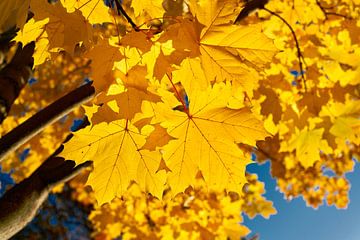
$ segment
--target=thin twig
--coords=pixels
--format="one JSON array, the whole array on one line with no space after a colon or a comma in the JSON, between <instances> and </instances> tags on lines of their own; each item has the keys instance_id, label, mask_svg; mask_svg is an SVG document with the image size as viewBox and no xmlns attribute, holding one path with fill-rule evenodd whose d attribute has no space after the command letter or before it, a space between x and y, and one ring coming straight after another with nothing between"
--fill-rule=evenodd
<instances>
[{"instance_id":1,"label":"thin twig","mask_svg":"<svg viewBox=\"0 0 360 240\"><path fill-rule=\"evenodd\" d=\"M253 0L249 1L246 1L244 7L240 12L235 21L235 23L238 23L244 19L252 12L257 9L263 9L266 4L267 4L269 0Z\"/></svg>"},{"instance_id":2,"label":"thin twig","mask_svg":"<svg viewBox=\"0 0 360 240\"><path fill-rule=\"evenodd\" d=\"M351 19L351 18L345 15L340 14L335 12L328 12L327 9L332 9L335 7L325 7L321 4L319 0L316 0L316 3L320 9L323 13L325 17L325 21L326 20L328 19L328 15L332 15L345 18L346 19Z\"/></svg>"},{"instance_id":3,"label":"thin twig","mask_svg":"<svg viewBox=\"0 0 360 240\"><path fill-rule=\"evenodd\" d=\"M123 15L130 24L135 31L140 31L139 27L137 26L131 18L126 12L123 8L121 4L120 0L115 0L116 7L118 12L118 15Z\"/></svg>"},{"instance_id":4,"label":"thin twig","mask_svg":"<svg viewBox=\"0 0 360 240\"><path fill-rule=\"evenodd\" d=\"M95 89L91 85L91 83L82 86L72 91L66 95L51 104L15 128L10 132L2 137L0 140L0 162L9 154L14 151L23 144L29 140L34 136L40 132L47 126L51 124L70 112L76 107L86 102L93 97L95 93Z\"/></svg>"},{"instance_id":5,"label":"thin twig","mask_svg":"<svg viewBox=\"0 0 360 240\"><path fill-rule=\"evenodd\" d=\"M294 31L292 27L285 19L275 12L271 11L265 7L262 9L264 10L275 16L280 19L283 23L287 25L291 32L293 37L296 44L298 61L299 61L299 66L300 70L301 78L303 82L305 92L307 92L307 89L305 77L305 73L303 67L303 61L305 65L306 64L303 56L301 52L300 46L295 32Z\"/></svg>"}]
</instances>

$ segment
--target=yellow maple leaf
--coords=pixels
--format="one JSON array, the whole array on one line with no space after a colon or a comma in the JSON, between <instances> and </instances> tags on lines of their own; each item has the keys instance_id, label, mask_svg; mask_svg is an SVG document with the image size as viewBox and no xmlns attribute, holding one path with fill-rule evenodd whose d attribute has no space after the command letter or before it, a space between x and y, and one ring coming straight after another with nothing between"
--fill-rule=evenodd
<instances>
[{"instance_id":1,"label":"yellow maple leaf","mask_svg":"<svg viewBox=\"0 0 360 240\"><path fill-rule=\"evenodd\" d=\"M102 91L107 90L108 86L115 80L113 70L115 61L120 61L123 57L118 47L110 45L108 39L101 39L96 45L85 54L85 57L91 59L91 64L92 72L90 76L94 81L94 85L97 91Z\"/></svg>"},{"instance_id":2,"label":"yellow maple leaf","mask_svg":"<svg viewBox=\"0 0 360 240\"><path fill-rule=\"evenodd\" d=\"M251 94L257 80L254 69L258 70L270 62L273 56L277 51L272 40L265 36L262 32L261 26L257 25L253 26L237 26L230 23L215 25L217 18L221 12L217 12L218 16L213 16L216 19L207 26L200 23L196 20L182 20L181 23L175 24L169 27L167 32L160 38L160 42L165 42L171 39L173 42L173 47L179 52L183 52L192 58L199 57L203 68L206 69L205 74L208 81L232 81L237 83L243 91Z\"/></svg>"},{"instance_id":3,"label":"yellow maple leaf","mask_svg":"<svg viewBox=\"0 0 360 240\"><path fill-rule=\"evenodd\" d=\"M61 2L66 9L70 12L74 12L76 10L80 10L83 16L92 24L102 23L107 22L111 22L113 21L113 17L109 14L109 8L105 5L103 0L61 0Z\"/></svg>"},{"instance_id":4,"label":"yellow maple leaf","mask_svg":"<svg viewBox=\"0 0 360 240\"><path fill-rule=\"evenodd\" d=\"M180 69L172 72L173 76L173 79L172 77L174 83L181 82L181 83L188 95L192 95L190 94L195 90L206 90L210 84L201 65L201 63L199 59L195 58L186 58L186 59L182 61L180 68Z\"/></svg>"},{"instance_id":5,"label":"yellow maple leaf","mask_svg":"<svg viewBox=\"0 0 360 240\"><path fill-rule=\"evenodd\" d=\"M46 19L38 21L31 19L25 24L23 29L19 32L15 39L17 41L22 42L24 46L32 41L36 41L35 50L33 55L34 61L34 65L36 66L42 64L46 59L50 57L50 53L48 52L49 44L48 36L45 30L45 27L49 20L47 17Z\"/></svg>"},{"instance_id":6,"label":"yellow maple leaf","mask_svg":"<svg viewBox=\"0 0 360 240\"><path fill-rule=\"evenodd\" d=\"M270 62L277 50L273 44L272 40L266 37L262 32L260 26L249 26L243 27L231 25L227 26L216 26L209 28L207 32L205 32L200 40L200 46L201 58L208 77L210 79L215 79L219 81L230 80L236 81L240 83L244 90L248 91L249 85L252 82L244 80L244 76L251 74L249 68L257 69L262 66Z\"/></svg>"},{"instance_id":7,"label":"yellow maple leaf","mask_svg":"<svg viewBox=\"0 0 360 240\"><path fill-rule=\"evenodd\" d=\"M246 236L251 232L247 226L241 225L234 219L224 219L223 225L224 231L227 235L227 239L235 240L240 238L238 237L240 236Z\"/></svg>"},{"instance_id":8,"label":"yellow maple leaf","mask_svg":"<svg viewBox=\"0 0 360 240\"><path fill-rule=\"evenodd\" d=\"M301 24L307 24L312 22L317 24L321 20L325 19L324 13L322 11L316 1L309 1L295 0L291 2L291 7L289 7L289 3L285 1L279 2L275 2L269 1L267 7L269 9L274 9L278 10L282 12L282 16L290 25L295 26L298 21Z\"/></svg>"},{"instance_id":9,"label":"yellow maple leaf","mask_svg":"<svg viewBox=\"0 0 360 240\"><path fill-rule=\"evenodd\" d=\"M35 56L35 60L36 64L40 64L50 56L50 51L55 52L62 49L71 54L74 53L76 44L81 43L87 47L92 40L92 27L84 18L78 10L69 14L64 7L59 3L51 4L45 0L38 0L36 1L32 0L30 4L31 11L34 13L33 19L26 23L22 32L18 40L25 42L36 41L36 49L42 50L37 52L41 56Z\"/></svg>"},{"instance_id":10,"label":"yellow maple leaf","mask_svg":"<svg viewBox=\"0 0 360 240\"><path fill-rule=\"evenodd\" d=\"M320 113L320 116L329 116L333 124L333 125L330 129L330 133L337 137L359 144L360 142L360 121L359 117L360 113L360 100L353 101L347 100L345 103L331 102L327 105L323 107Z\"/></svg>"},{"instance_id":11,"label":"yellow maple leaf","mask_svg":"<svg viewBox=\"0 0 360 240\"><path fill-rule=\"evenodd\" d=\"M157 102L160 101L160 97L148 90L148 81L146 78L146 67L137 65L132 68L125 74L119 71L115 71L115 76L117 80L117 84L112 85L113 87L108 91L107 96L98 97L98 101L104 102L115 101L118 108L122 110L118 112L116 119L122 118L132 120L136 113L142 112L141 111L142 102L145 100L153 102ZM98 113L95 113L94 116L98 115Z\"/></svg>"},{"instance_id":12,"label":"yellow maple leaf","mask_svg":"<svg viewBox=\"0 0 360 240\"><path fill-rule=\"evenodd\" d=\"M219 66L224 70L228 69L229 73L233 73L230 69L230 63L224 64L225 60L231 61L231 57L228 55L234 55L234 57L240 57L245 64L249 64L262 65L270 60L277 50L274 46L272 41L263 34L260 26L236 26L232 24L234 19L240 10L240 5L238 1L234 0L227 1L221 0L215 1L192 1L190 6L195 16L204 27L201 31L200 38L201 54L210 57L214 57L213 61L218 63ZM219 55L226 56L226 59L216 58L216 53L218 52ZM215 51L221 49L222 51ZM242 67L244 64L240 64Z\"/></svg>"},{"instance_id":13,"label":"yellow maple leaf","mask_svg":"<svg viewBox=\"0 0 360 240\"><path fill-rule=\"evenodd\" d=\"M190 0L189 5L191 13L195 16L198 21L205 26L202 30L202 37L209 27L213 26L217 26L227 24L227 25L232 24L238 14L239 14L241 5L238 0L215 0L211 1L203 0Z\"/></svg>"},{"instance_id":14,"label":"yellow maple leaf","mask_svg":"<svg viewBox=\"0 0 360 240\"><path fill-rule=\"evenodd\" d=\"M172 137L176 138L163 147L163 156L171 172L168 177L168 181L174 195L182 191L190 185L192 185L196 174L200 170L206 182L210 188L219 189L226 189L232 191L241 192L242 187L246 180L244 175L246 166L250 161L238 147L235 142L240 142L255 145L255 140L264 139L267 134L263 127L262 123L247 108L239 109L231 109L227 108L227 102L231 94L231 85L218 84L206 91L198 91L193 93L189 98L189 109L184 112L176 111L171 111L163 104L157 105L157 114L162 115L157 118Z\"/></svg>"},{"instance_id":15,"label":"yellow maple leaf","mask_svg":"<svg viewBox=\"0 0 360 240\"><path fill-rule=\"evenodd\" d=\"M323 139L324 128L312 129L305 128L300 131L297 130L292 136L288 143L284 142L281 147L280 151L291 151L296 150L296 156L302 165L306 168L313 166L316 161L320 160L320 151L327 153L331 153L332 149L328 145L327 141Z\"/></svg>"},{"instance_id":16,"label":"yellow maple leaf","mask_svg":"<svg viewBox=\"0 0 360 240\"><path fill-rule=\"evenodd\" d=\"M152 151L156 150L157 147L162 147L167 144L170 140L174 139L174 138L170 136L167 132L165 128L161 127L161 125L159 124L157 124L153 127L155 128L153 132L150 134L146 140L146 142L142 148L143 149L147 149Z\"/></svg>"},{"instance_id":17,"label":"yellow maple leaf","mask_svg":"<svg viewBox=\"0 0 360 240\"><path fill-rule=\"evenodd\" d=\"M165 12L162 4L163 2L163 0L149 0L145 1L139 0L132 0L131 2L131 6L134 10L135 15L138 16L144 13L146 13L152 18L162 17L164 13Z\"/></svg>"},{"instance_id":18,"label":"yellow maple leaf","mask_svg":"<svg viewBox=\"0 0 360 240\"><path fill-rule=\"evenodd\" d=\"M117 109L113 109L114 100L106 103L99 105L101 106L96 105L90 106L82 106L85 110L86 115L91 123L92 125L98 124L104 122L109 123L117 119L120 119L118 111L118 107Z\"/></svg>"},{"instance_id":19,"label":"yellow maple leaf","mask_svg":"<svg viewBox=\"0 0 360 240\"><path fill-rule=\"evenodd\" d=\"M164 171L157 171L160 164L161 157L159 152L139 149L146 143L146 138L149 134L149 131L140 132L127 120L119 120L108 123L102 123L82 129L74 134L75 135L71 142L65 143L65 148L61 155L67 159L74 159L79 164L87 160L94 160L94 171L89 175L88 184L94 189L96 198L99 204L109 202L117 196L120 197L127 189L131 181L137 182L143 191L147 191L161 199L166 176Z\"/></svg>"}]
</instances>

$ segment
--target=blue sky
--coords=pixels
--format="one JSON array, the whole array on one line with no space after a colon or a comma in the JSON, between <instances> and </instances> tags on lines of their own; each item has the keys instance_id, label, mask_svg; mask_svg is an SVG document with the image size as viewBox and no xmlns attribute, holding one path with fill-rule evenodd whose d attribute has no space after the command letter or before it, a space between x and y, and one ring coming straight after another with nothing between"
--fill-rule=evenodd
<instances>
[{"instance_id":1,"label":"blue sky","mask_svg":"<svg viewBox=\"0 0 360 240\"><path fill-rule=\"evenodd\" d=\"M334 207L322 206L316 210L307 206L302 198L297 198L288 203L284 198L282 194L275 190L276 186L275 180L271 178L270 171L270 163L268 162L262 165L253 164L249 165L248 170L253 173L257 173L261 181L265 182L266 190L267 191L265 195L268 199L273 201L275 206L278 211L277 215L271 216L269 220L263 218L259 216L253 219L244 218L245 223L252 231L251 237L255 233L260 234L260 240L352 240L360 240L360 165L356 163L355 171L346 175L352 184L350 194L350 203L347 209L343 210L339 210Z\"/></svg>"}]
</instances>

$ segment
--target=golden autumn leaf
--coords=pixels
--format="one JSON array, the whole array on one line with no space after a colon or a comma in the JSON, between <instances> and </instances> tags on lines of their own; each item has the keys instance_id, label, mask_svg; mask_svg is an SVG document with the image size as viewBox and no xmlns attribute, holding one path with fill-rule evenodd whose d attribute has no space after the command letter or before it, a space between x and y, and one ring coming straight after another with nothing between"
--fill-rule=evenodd
<instances>
[{"instance_id":1,"label":"golden autumn leaf","mask_svg":"<svg viewBox=\"0 0 360 240\"><path fill-rule=\"evenodd\" d=\"M173 46L177 51L186 52L191 58L200 57L201 63L205 71L208 81L231 81L235 82L241 87L243 91L252 94L256 81L252 75L256 75L254 69L260 69L267 64L278 50L274 45L272 40L262 33L261 25L249 26L241 26L233 25L230 20L232 16L236 17L236 12L233 7L234 1L220 1L220 7L216 7L217 3L207 2L200 2L204 5L199 7L193 7L196 19L192 20L184 20L180 23L172 25L160 40L165 42L168 38L173 40ZM209 12L209 8L217 10ZM202 22L199 22L198 15ZM246 82L246 78L251 79Z\"/></svg>"},{"instance_id":2,"label":"golden autumn leaf","mask_svg":"<svg viewBox=\"0 0 360 240\"><path fill-rule=\"evenodd\" d=\"M267 134L263 127L262 123L247 108L239 109L231 109L227 108L227 102L231 94L231 90L230 85L218 84L206 91L198 91L189 96L189 109L184 112L176 111L170 111L160 104L157 107L161 126L165 127L170 135L176 139L171 141L163 147L163 156L167 165L171 171L169 175L168 180L174 195L185 190L193 181L198 171L200 170L209 188L222 189L224 188L230 191L241 192L242 187L245 182L244 175L245 167L251 161L245 157L243 152L237 147L236 142L241 142L254 145L256 140L264 139Z\"/></svg>"},{"instance_id":3,"label":"golden autumn leaf","mask_svg":"<svg viewBox=\"0 0 360 240\"><path fill-rule=\"evenodd\" d=\"M29 20L24 26L24 27L19 33L15 39L17 41L21 42L25 45L31 42L32 41L36 40L36 44L35 51L33 56L34 60L34 65L36 66L41 64L45 62L47 60L46 59L50 58L50 53L48 52L49 48L49 44L48 35L45 30L45 26L49 21L48 17L47 19L36 21L33 19Z\"/></svg>"},{"instance_id":4,"label":"golden autumn leaf","mask_svg":"<svg viewBox=\"0 0 360 240\"><path fill-rule=\"evenodd\" d=\"M101 39L96 45L85 54L85 57L91 59L92 72L90 76L93 79L95 88L99 91L106 91L110 84L114 82L115 78L113 73L114 63L123 59L123 56L119 50L119 48L115 46L109 44L110 40L106 39Z\"/></svg>"},{"instance_id":5,"label":"golden autumn leaf","mask_svg":"<svg viewBox=\"0 0 360 240\"><path fill-rule=\"evenodd\" d=\"M109 12L109 8L105 5L103 0L61 0L62 5L66 8L68 12L73 12L77 10L81 11L82 14L85 18L87 20L92 24L102 23L107 22L111 22L113 21L113 17L111 16Z\"/></svg>"},{"instance_id":6,"label":"golden autumn leaf","mask_svg":"<svg viewBox=\"0 0 360 240\"><path fill-rule=\"evenodd\" d=\"M115 196L121 197L128 187L132 180L137 182L145 192L146 191L161 199L166 176L164 171L157 171L160 164L161 157L159 152L139 149L144 145L149 133L147 129L140 133L128 120L119 120L108 123L102 123L92 126L90 126L75 133L73 140L69 143L65 143L65 150L60 154L67 159L75 159L78 164L88 160L94 160L94 170L90 175L88 183L94 189L96 198L100 205L106 202L110 202Z\"/></svg>"},{"instance_id":7,"label":"golden autumn leaf","mask_svg":"<svg viewBox=\"0 0 360 240\"><path fill-rule=\"evenodd\" d=\"M130 120L134 118L135 114L141 112L142 102L146 100L152 102L156 102L160 101L160 97L147 89L149 85L148 81L146 78L146 67L137 65L132 68L125 74L119 71L114 72L118 83L113 85L112 84L113 88L109 90L107 96L99 97L103 102L115 101L119 110L116 118L128 119ZM103 116L99 113L101 118Z\"/></svg>"},{"instance_id":8,"label":"golden autumn leaf","mask_svg":"<svg viewBox=\"0 0 360 240\"><path fill-rule=\"evenodd\" d=\"M193 91L200 90L206 90L210 85L210 83L206 77L205 73L202 67L200 60L195 58L186 58L182 63L179 69L177 70L172 72L173 76L173 82L176 83L180 82L184 88L188 95L191 95Z\"/></svg>"},{"instance_id":9,"label":"golden autumn leaf","mask_svg":"<svg viewBox=\"0 0 360 240\"><path fill-rule=\"evenodd\" d=\"M146 13L152 18L162 17L164 13L165 12L162 4L163 2L163 0L152 0L144 1L138 0L135 0L131 1L131 6L134 10L135 16L138 16L144 13Z\"/></svg>"},{"instance_id":10,"label":"golden autumn leaf","mask_svg":"<svg viewBox=\"0 0 360 240\"><path fill-rule=\"evenodd\" d=\"M161 127L161 125L159 124L155 124L154 127L154 131L152 131L150 135L147 137L146 142L142 147L142 149L147 149L151 151L157 150L156 149L157 147L160 148L166 145L170 140L174 139L174 138L170 136L167 132L165 128Z\"/></svg>"},{"instance_id":11,"label":"golden autumn leaf","mask_svg":"<svg viewBox=\"0 0 360 240\"><path fill-rule=\"evenodd\" d=\"M44 28L47 34L47 38L49 42L49 50L63 49L70 53L73 53L75 49L75 45L80 42L85 45L88 46L92 40L92 28L90 24L84 18L79 10L76 10L72 13L68 13L64 7L59 2L52 4L45 0L31 0L30 6L36 13L33 18L37 21L47 19L50 21L46 23ZM78 34L74 34L75 31ZM32 39L35 41L37 39Z\"/></svg>"},{"instance_id":12,"label":"golden autumn leaf","mask_svg":"<svg viewBox=\"0 0 360 240\"><path fill-rule=\"evenodd\" d=\"M320 160L320 151L327 153L331 153L331 149L328 145L327 141L322 138L323 133L325 129L314 129L310 130L308 129L304 129L296 132L289 141L288 146L280 149L283 151L289 151L296 150L296 156L299 160L302 165L306 168L313 166L316 161Z\"/></svg>"},{"instance_id":13,"label":"golden autumn leaf","mask_svg":"<svg viewBox=\"0 0 360 240\"><path fill-rule=\"evenodd\" d=\"M329 103L326 107L325 105L320 113L321 116L329 116L334 125L330 129L330 133L337 137L359 144L360 142L360 137L358 133L360 126L360 121L359 117L360 113L360 103L357 99L357 101L348 101L344 104L335 102Z\"/></svg>"},{"instance_id":14,"label":"golden autumn leaf","mask_svg":"<svg viewBox=\"0 0 360 240\"><path fill-rule=\"evenodd\" d=\"M201 56L204 66L211 71L207 72L209 79L215 79L219 81L230 80L240 82L244 90L247 90L247 83L242 78L250 72L249 68L258 68L269 62L277 50L270 39L265 36L261 31L261 26L255 26L242 27L236 26L215 26L208 29L203 35L200 40L200 48Z\"/></svg>"},{"instance_id":15,"label":"golden autumn leaf","mask_svg":"<svg viewBox=\"0 0 360 240\"><path fill-rule=\"evenodd\" d=\"M43 0L29 2L31 7L36 13L33 18L28 21L15 39L20 42L26 44L32 41L36 43L34 58L34 65L39 65L45 62L51 56L50 52L55 52L60 50L64 50L72 54L74 52L76 44L81 43L88 46L91 40L92 30L90 25L83 17L77 9L71 14L66 12L66 9L60 4L51 4ZM78 34L73 34L75 32Z\"/></svg>"}]
</instances>

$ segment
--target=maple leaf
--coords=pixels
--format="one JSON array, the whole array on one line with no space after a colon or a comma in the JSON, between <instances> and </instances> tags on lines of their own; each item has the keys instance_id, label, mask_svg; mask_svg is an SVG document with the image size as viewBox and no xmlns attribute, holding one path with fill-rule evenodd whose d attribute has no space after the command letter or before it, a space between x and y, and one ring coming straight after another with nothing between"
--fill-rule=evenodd
<instances>
[{"instance_id":1,"label":"maple leaf","mask_svg":"<svg viewBox=\"0 0 360 240\"><path fill-rule=\"evenodd\" d=\"M154 127L155 128L148 137L147 136L146 142L143 146L142 149L147 149L153 151L157 149L155 148L160 148L166 145L170 140L174 139L174 138L170 136L167 132L165 128L161 127L161 125L159 124L155 124Z\"/></svg>"},{"instance_id":2,"label":"maple leaf","mask_svg":"<svg viewBox=\"0 0 360 240\"><path fill-rule=\"evenodd\" d=\"M323 106L319 116L329 116L333 124L330 129L330 133L335 136L359 144L360 142L359 134L358 134L360 127L360 121L359 117L360 113L360 101L359 100L355 101L346 101L345 103L331 102L327 105Z\"/></svg>"},{"instance_id":3,"label":"maple leaf","mask_svg":"<svg viewBox=\"0 0 360 240\"><path fill-rule=\"evenodd\" d=\"M206 90L210 84L210 83L206 77L205 73L202 67L201 63L199 59L187 58L186 59L182 61L180 68L180 69L172 72L173 76L173 79L172 77L174 83L181 82L181 83L188 95L191 95L194 90Z\"/></svg>"},{"instance_id":4,"label":"maple leaf","mask_svg":"<svg viewBox=\"0 0 360 240\"><path fill-rule=\"evenodd\" d=\"M306 168L313 166L316 161L320 160L320 151L327 153L331 153L332 151L328 144L326 140L322 139L322 137L324 130L323 128L310 130L306 128L295 133L289 141L287 147L283 146L281 147L280 151L289 151L296 150L296 156L302 165Z\"/></svg>"},{"instance_id":5,"label":"maple leaf","mask_svg":"<svg viewBox=\"0 0 360 240\"><path fill-rule=\"evenodd\" d=\"M61 0L62 5L70 12L73 12L77 10L80 10L83 16L92 24L96 24L100 23L101 24L105 22L111 22L113 21L113 17L109 14L109 8L105 5L103 0Z\"/></svg>"},{"instance_id":6,"label":"maple leaf","mask_svg":"<svg viewBox=\"0 0 360 240\"><path fill-rule=\"evenodd\" d=\"M236 0L217 0L213 1L197 0L191 0L189 3L190 11L196 18L200 23L204 25L201 36L212 26L227 25L231 24L240 10L240 3Z\"/></svg>"},{"instance_id":7,"label":"maple leaf","mask_svg":"<svg viewBox=\"0 0 360 240\"><path fill-rule=\"evenodd\" d=\"M273 56L277 51L271 40L263 34L260 26L237 26L232 24L230 20L230 16L234 16L234 9L228 6L233 6L232 1L228 2L219 1L222 5L214 11L206 11L207 7L214 9L217 4L210 2L196 8L197 12L193 13L198 18L192 21L188 20L184 20L180 23L170 26L167 31L160 39L161 43L171 39L173 42L173 46L177 51L186 52L190 58L200 57L201 63L205 71L206 76L209 82L215 80L219 82L224 81L232 81L236 82L241 86L242 90L251 94L256 82L252 75L256 74L252 69L259 69L266 64L270 62ZM199 18L203 16L203 22L196 21ZM248 81L243 80L247 78L252 79Z\"/></svg>"},{"instance_id":8,"label":"maple leaf","mask_svg":"<svg viewBox=\"0 0 360 240\"><path fill-rule=\"evenodd\" d=\"M74 138L69 143L65 143L65 150L60 154L69 159L76 159L76 163L79 164L89 159L94 160L94 170L90 175L87 183L94 189L96 198L100 205L106 202L110 202L115 197L121 197L128 187L131 181L135 181L141 186L142 190L147 191L161 199L166 176L164 171L157 171L160 164L161 157L159 152L139 149L146 143L146 138L150 133L147 131L140 132L127 120L119 120L108 123L102 123L82 129L74 134Z\"/></svg>"},{"instance_id":9,"label":"maple leaf","mask_svg":"<svg viewBox=\"0 0 360 240\"><path fill-rule=\"evenodd\" d=\"M149 51L150 50L152 46L152 42L148 39L148 37L144 32L140 32L132 31L121 38L121 45L123 46L134 47L140 50L144 53Z\"/></svg>"},{"instance_id":10,"label":"maple leaf","mask_svg":"<svg viewBox=\"0 0 360 240\"><path fill-rule=\"evenodd\" d=\"M91 77L94 81L94 86L98 91L102 91L107 90L108 86L115 80L113 71L114 67L114 63L124 58L117 46L113 46L109 44L110 39L101 39L96 45L85 54L85 57L91 59L91 64L92 70Z\"/></svg>"},{"instance_id":11,"label":"maple leaf","mask_svg":"<svg viewBox=\"0 0 360 240\"><path fill-rule=\"evenodd\" d=\"M186 112L174 111L170 111L162 105L157 106L161 126L165 127L170 135L177 139L171 141L163 147L163 156L167 165L171 171L169 175L168 180L174 195L182 191L193 183L197 171L201 171L207 184L210 188L225 189L232 191L241 192L242 187L245 182L244 173L246 165L251 161L245 157L243 152L237 147L236 142L243 142L254 146L256 141L264 138L267 134L263 127L261 122L246 108L236 110L227 108L227 102L231 94L231 85L218 84L206 91L194 91L189 100L190 103L189 108Z\"/></svg>"},{"instance_id":12,"label":"maple leaf","mask_svg":"<svg viewBox=\"0 0 360 240\"><path fill-rule=\"evenodd\" d=\"M25 24L23 31L17 36L17 40L25 43L35 41L36 43L34 59L35 59L35 66L43 63L46 59L50 57L50 51L57 51L61 48L69 53L74 53L75 47L80 42L86 46L90 44L92 36L92 30L91 26L84 18L78 10L72 13L68 13L66 10L60 3L52 4L45 0L36 1L32 0L30 4L31 9L34 13L34 19L32 19ZM78 34L74 34L75 31Z\"/></svg>"},{"instance_id":13,"label":"maple leaf","mask_svg":"<svg viewBox=\"0 0 360 240\"><path fill-rule=\"evenodd\" d=\"M109 102L99 105L87 106L83 106L83 107L88 118L92 125L95 125L103 122L110 123L116 119L120 119L118 111L118 108L114 108L113 102Z\"/></svg>"},{"instance_id":14,"label":"maple leaf","mask_svg":"<svg viewBox=\"0 0 360 240\"><path fill-rule=\"evenodd\" d=\"M120 109L116 119L122 118L130 120L134 118L135 114L141 112L142 102L146 100L153 102L160 102L160 97L148 90L148 81L146 78L146 67L137 65L132 68L125 74L119 71L115 71L116 78L118 79L118 84L114 84L111 89L109 89L107 96L98 97L98 101L102 102L106 102L115 101L117 105L118 109ZM102 113L93 113L95 118L98 114L102 118Z\"/></svg>"},{"instance_id":15,"label":"maple leaf","mask_svg":"<svg viewBox=\"0 0 360 240\"><path fill-rule=\"evenodd\" d=\"M21 42L25 45L35 40L36 40L36 44L35 49L33 56L34 60L34 66L40 65L46 61L46 59L50 58L50 53L48 52L49 48L49 44L48 35L45 30L45 26L49 21L49 19L39 20L41 21L35 21L34 19L30 19L24 26L24 28L20 31L19 32L15 39L17 41Z\"/></svg>"},{"instance_id":16,"label":"maple leaf","mask_svg":"<svg viewBox=\"0 0 360 240\"><path fill-rule=\"evenodd\" d=\"M231 80L240 82L244 89L247 90L247 82L243 80L246 73L249 73L248 67L257 69L270 61L277 50L270 39L265 36L261 31L260 26L256 26L240 27L232 25L230 26L222 26L209 28L204 34L200 40L201 47L200 49L202 62L205 68L211 70L206 72L209 79L217 79L218 81Z\"/></svg>"},{"instance_id":17,"label":"maple leaf","mask_svg":"<svg viewBox=\"0 0 360 240\"><path fill-rule=\"evenodd\" d=\"M67 52L72 53L76 44L80 42L87 46L91 40L92 31L91 26L84 18L78 10L77 10L72 13L68 13L64 7L59 3L54 4L50 4L44 0L38 1L31 1L30 7L35 12L34 19L39 20L49 18L49 21L46 25L45 29L48 35L49 43L50 44L49 49L56 48L61 48L66 50ZM77 34L73 34L75 31Z\"/></svg>"},{"instance_id":18,"label":"maple leaf","mask_svg":"<svg viewBox=\"0 0 360 240\"><path fill-rule=\"evenodd\" d=\"M163 8L163 0L149 0L145 1L139 0L132 0L131 2L131 6L134 10L135 15L138 16L144 13L146 13L152 18L162 17L165 11Z\"/></svg>"}]
</instances>

